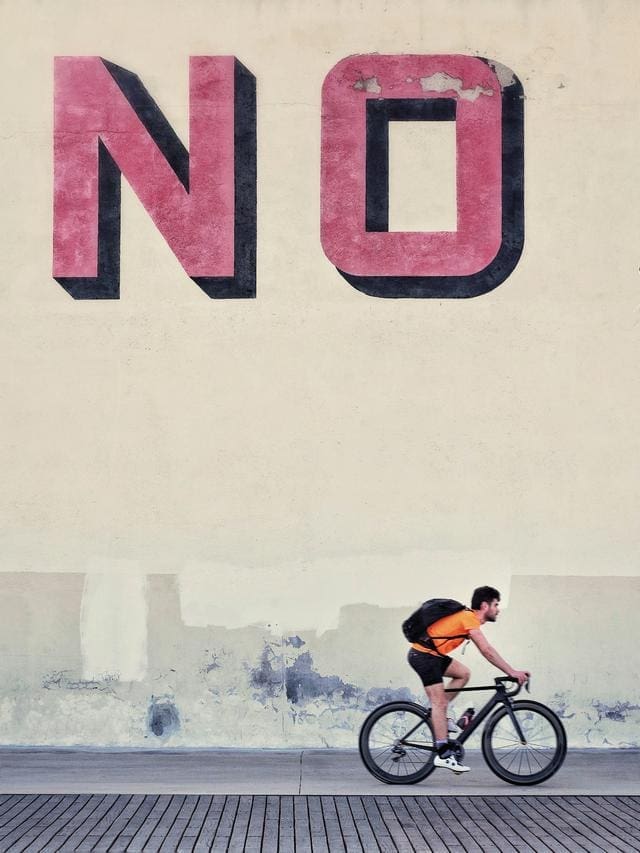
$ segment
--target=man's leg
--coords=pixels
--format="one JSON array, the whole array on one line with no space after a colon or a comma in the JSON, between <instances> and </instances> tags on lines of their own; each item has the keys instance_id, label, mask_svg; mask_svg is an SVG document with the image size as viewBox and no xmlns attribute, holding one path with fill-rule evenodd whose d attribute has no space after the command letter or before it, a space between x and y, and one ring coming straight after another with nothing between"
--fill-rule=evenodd
<instances>
[{"instance_id":1,"label":"man's leg","mask_svg":"<svg viewBox=\"0 0 640 853\"><path fill-rule=\"evenodd\" d=\"M451 679L447 686L447 691L451 690L455 692L447 692L445 695L449 703L453 701L458 694L458 691L466 685L470 676L470 669L458 661L452 660L444 674Z\"/></svg>"},{"instance_id":2,"label":"man's leg","mask_svg":"<svg viewBox=\"0 0 640 853\"><path fill-rule=\"evenodd\" d=\"M457 693L450 694L445 692L444 684L441 682L424 687L431 704L431 717L437 750L434 762L437 767L445 767L458 773L468 771L470 768L458 762L453 752L448 746L448 734L447 711L450 696L454 699ZM450 685L456 692L467 683L469 676L469 670L458 662L452 661L445 671L445 675L451 677Z\"/></svg>"},{"instance_id":3,"label":"man's leg","mask_svg":"<svg viewBox=\"0 0 640 853\"><path fill-rule=\"evenodd\" d=\"M441 682L424 687L431 705L431 717L435 738L437 742L446 742L448 737L446 712L448 703L448 696L444 691L444 684Z\"/></svg>"}]
</instances>

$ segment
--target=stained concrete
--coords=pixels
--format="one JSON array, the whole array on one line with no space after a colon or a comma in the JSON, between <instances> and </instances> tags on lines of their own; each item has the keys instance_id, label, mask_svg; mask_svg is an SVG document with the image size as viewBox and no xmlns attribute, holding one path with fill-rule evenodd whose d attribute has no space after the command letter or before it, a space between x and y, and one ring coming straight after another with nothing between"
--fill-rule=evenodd
<instances>
[{"instance_id":1,"label":"stained concrete","mask_svg":"<svg viewBox=\"0 0 640 853\"><path fill-rule=\"evenodd\" d=\"M295 794L466 795L640 795L640 750L572 750L555 776L539 786L514 786L500 780L491 773L478 750L469 750L465 758L472 771L458 777L445 770L436 770L423 782L413 786L389 785L379 782L366 771L355 750L253 750L117 751L0 749L0 793L211 793L240 794Z\"/></svg>"}]
</instances>

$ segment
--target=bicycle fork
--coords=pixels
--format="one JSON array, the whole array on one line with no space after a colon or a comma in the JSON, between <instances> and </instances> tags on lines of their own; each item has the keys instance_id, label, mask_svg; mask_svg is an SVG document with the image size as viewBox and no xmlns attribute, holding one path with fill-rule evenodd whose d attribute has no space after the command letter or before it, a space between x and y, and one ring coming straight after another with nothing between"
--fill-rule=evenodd
<instances>
[{"instance_id":1,"label":"bicycle fork","mask_svg":"<svg viewBox=\"0 0 640 853\"><path fill-rule=\"evenodd\" d=\"M517 718L514 712L511 702L507 701L505 704L508 713L515 729L517 735L520 741L521 745L526 745L527 741Z\"/></svg>"}]
</instances>

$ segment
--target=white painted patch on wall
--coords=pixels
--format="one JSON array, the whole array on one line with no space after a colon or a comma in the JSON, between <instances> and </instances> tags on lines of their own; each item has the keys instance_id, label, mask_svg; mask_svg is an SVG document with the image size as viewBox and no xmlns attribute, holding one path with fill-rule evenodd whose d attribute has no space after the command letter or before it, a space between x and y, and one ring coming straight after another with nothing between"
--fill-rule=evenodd
<instances>
[{"instance_id":1,"label":"white painted patch on wall","mask_svg":"<svg viewBox=\"0 0 640 853\"><path fill-rule=\"evenodd\" d=\"M464 88L462 79L453 77L444 72L437 72L432 75L419 78L423 92L434 92L443 93L449 91L454 91L464 100L475 101L480 95L493 96L493 90L476 85L471 89Z\"/></svg>"},{"instance_id":2,"label":"white painted patch on wall","mask_svg":"<svg viewBox=\"0 0 640 853\"><path fill-rule=\"evenodd\" d=\"M298 564L256 567L247 567L218 563L188 565L178 574L181 614L184 624L193 627L219 626L231 629L255 625L267 626L275 633L313 630L320 633L337 627L341 608L347 605L364 603L386 607L413 607L429 597L453 597L467 604L475 587L488 584L500 589L503 608L507 608L512 569L506 556L490 551L478 550L464 552L442 551L412 551L399 554L369 554L320 559Z\"/></svg>"},{"instance_id":3,"label":"white painted patch on wall","mask_svg":"<svg viewBox=\"0 0 640 853\"><path fill-rule=\"evenodd\" d=\"M114 675L125 681L141 681L147 676L147 587L146 576L138 574L122 574L88 573L85 578L80 621L83 679L99 679L107 674Z\"/></svg>"}]
</instances>

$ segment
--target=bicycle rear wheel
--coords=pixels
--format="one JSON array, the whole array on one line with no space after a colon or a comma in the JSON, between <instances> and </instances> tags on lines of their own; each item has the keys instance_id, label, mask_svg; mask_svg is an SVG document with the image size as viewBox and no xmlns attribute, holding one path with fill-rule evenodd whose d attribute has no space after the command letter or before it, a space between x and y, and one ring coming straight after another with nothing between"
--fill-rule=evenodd
<instances>
[{"instance_id":1,"label":"bicycle rear wheel","mask_svg":"<svg viewBox=\"0 0 640 853\"><path fill-rule=\"evenodd\" d=\"M413 784L427 777L434 769L433 762L435 754L434 737L429 714L422 706L409 702L394 702L383 705L372 712L365 720L360 731L359 742L360 755L369 772L381 781L391 784Z\"/></svg>"},{"instance_id":2,"label":"bicycle rear wheel","mask_svg":"<svg viewBox=\"0 0 640 853\"><path fill-rule=\"evenodd\" d=\"M534 785L549 779L561 766L565 758L567 745L564 727L555 713L540 703L525 700L512 702L511 706L520 726L526 742L522 744L507 708L503 706L491 717L484 730L482 738L482 751L488 765L495 774L505 781L518 785Z\"/></svg>"}]
</instances>

